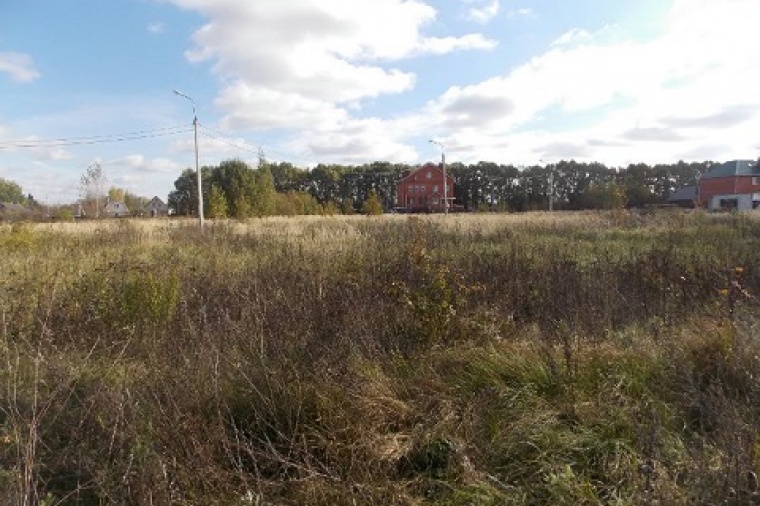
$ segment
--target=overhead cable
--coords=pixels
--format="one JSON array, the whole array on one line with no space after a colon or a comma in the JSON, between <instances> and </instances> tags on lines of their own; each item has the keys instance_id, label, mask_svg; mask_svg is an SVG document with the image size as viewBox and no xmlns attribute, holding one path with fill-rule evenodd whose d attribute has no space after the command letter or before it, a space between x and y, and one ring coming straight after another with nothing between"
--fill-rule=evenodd
<instances>
[{"instance_id":1,"label":"overhead cable","mask_svg":"<svg viewBox=\"0 0 760 506\"><path fill-rule=\"evenodd\" d=\"M112 134L65 138L51 139L25 139L4 141L0 141L0 150L22 148L50 148L77 145L86 145L106 143L112 143L154 138L184 134L191 132L193 128L182 126L176 126L157 129L116 134Z\"/></svg>"}]
</instances>

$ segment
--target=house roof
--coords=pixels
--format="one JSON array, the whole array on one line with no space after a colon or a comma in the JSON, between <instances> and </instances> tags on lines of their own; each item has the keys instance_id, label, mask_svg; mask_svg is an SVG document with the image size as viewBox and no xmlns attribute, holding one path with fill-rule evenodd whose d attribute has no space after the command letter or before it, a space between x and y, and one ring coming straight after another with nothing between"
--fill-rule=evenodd
<instances>
[{"instance_id":1,"label":"house roof","mask_svg":"<svg viewBox=\"0 0 760 506\"><path fill-rule=\"evenodd\" d=\"M19 204L10 202L0 202L0 210L8 211L21 212L26 211L26 208Z\"/></svg>"},{"instance_id":2,"label":"house roof","mask_svg":"<svg viewBox=\"0 0 760 506\"><path fill-rule=\"evenodd\" d=\"M106 204L105 208L107 211L118 210L120 211L129 212L129 210L125 203L121 201L111 201Z\"/></svg>"},{"instance_id":3,"label":"house roof","mask_svg":"<svg viewBox=\"0 0 760 506\"><path fill-rule=\"evenodd\" d=\"M670 202L693 201L697 199L697 186L684 186L678 190L667 199L669 203Z\"/></svg>"},{"instance_id":4,"label":"house roof","mask_svg":"<svg viewBox=\"0 0 760 506\"><path fill-rule=\"evenodd\" d=\"M714 168L702 176L702 179L710 179L726 177L745 176L756 176L760 175L760 167L756 161L752 160L733 160L724 163Z\"/></svg>"},{"instance_id":5,"label":"house roof","mask_svg":"<svg viewBox=\"0 0 760 506\"><path fill-rule=\"evenodd\" d=\"M158 196L154 196L146 205L145 207L147 208L154 207L167 207L167 205Z\"/></svg>"},{"instance_id":6,"label":"house roof","mask_svg":"<svg viewBox=\"0 0 760 506\"><path fill-rule=\"evenodd\" d=\"M399 180L397 180L397 184L402 182L414 176L423 170L434 170L439 173L442 173L442 169L440 165L430 162L428 162L406 173L402 174ZM454 180L450 173L446 173L446 179L452 181Z\"/></svg>"}]
</instances>

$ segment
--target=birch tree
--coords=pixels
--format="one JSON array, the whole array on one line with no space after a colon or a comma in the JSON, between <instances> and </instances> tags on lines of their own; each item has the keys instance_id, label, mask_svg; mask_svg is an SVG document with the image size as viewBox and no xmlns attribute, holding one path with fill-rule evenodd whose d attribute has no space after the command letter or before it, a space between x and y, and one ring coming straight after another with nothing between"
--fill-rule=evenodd
<instances>
[{"instance_id":1,"label":"birch tree","mask_svg":"<svg viewBox=\"0 0 760 506\"><path fill-rule=\"evenodd\" d=\"M99 218L100 214L101 202L106 192L107 178L99 162L95 161L87 169L80 179L80 196L85 213L94 215L95 218Z\"/></svg>"}]
</instances>

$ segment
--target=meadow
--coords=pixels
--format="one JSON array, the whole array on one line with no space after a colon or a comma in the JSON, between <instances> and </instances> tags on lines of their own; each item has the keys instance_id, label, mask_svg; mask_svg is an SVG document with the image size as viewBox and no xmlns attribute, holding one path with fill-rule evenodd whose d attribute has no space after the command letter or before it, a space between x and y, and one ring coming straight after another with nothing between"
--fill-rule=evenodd
<instances>
[{"instance_id":1,"label":"meadow","mask_svg":"<svg viewBox=\"0 0 760 506\"><path fill-rule=\"evenodd\" d=\"M754 215L669 211L642 213L620 211L428 216L269 218L246 222L212 222L201 232L191 220L124 220L80 223L0 224L0 503L23 505L401 505L760 505L760 219Z\"/></svg>"}]
</instances>

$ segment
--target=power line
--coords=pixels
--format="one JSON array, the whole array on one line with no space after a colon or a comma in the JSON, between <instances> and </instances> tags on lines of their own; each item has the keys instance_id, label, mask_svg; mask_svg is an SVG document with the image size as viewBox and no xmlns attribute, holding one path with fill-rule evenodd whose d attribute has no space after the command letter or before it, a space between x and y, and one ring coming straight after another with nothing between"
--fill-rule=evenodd
<instances>
[{"instance_id":1,"label":"power line","mask_svg":"<svg viewBox=\"0 0 760 506\"><path fill-rule=\"evenodd\" d=\"M236 148L253 153L258 155L260 150L264 149L264 147L260 145L255 151L251 148L249 143L245 142L245 146L238 143L217 130L216 130L199 123L200 129L211 133L207 133L201 132L207 137L212 138ZM284 160L288 159L302 161L308 164L309 160L291 153L285 153L281 151L269 148L265 148L268 153L273 153L280 156Z\"/></svg>"},{"instance_id":2,"label":"power line","mask_svg":"<svg viewBox=\"0 0 760 506\"><path fill-rule=\"evenodd\" d=\"M214 139L235 148L257 154L259 153L259 148L254 149L246 145L241 144L208 127L204 125L199 125L202 131L201 132L203 135L209 138Z\"/></svg>"},{"instance_id":3,"label":"power line","mask_svg":"<svg viewBox=\"0 0 760 506\"><path fill-rule=\"evenodd\" d=\"M0 150L20 148L48 148L69 146L76 145L86 145L121 142L169 136L189 133L192 129L185 127L174 126L151 130L146 130L126 133L76 137L52 139L0 141Z\"/></svg>"}]
</instances>

